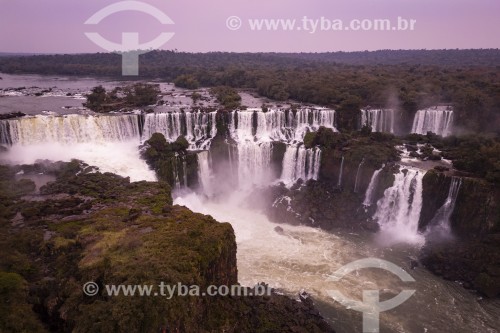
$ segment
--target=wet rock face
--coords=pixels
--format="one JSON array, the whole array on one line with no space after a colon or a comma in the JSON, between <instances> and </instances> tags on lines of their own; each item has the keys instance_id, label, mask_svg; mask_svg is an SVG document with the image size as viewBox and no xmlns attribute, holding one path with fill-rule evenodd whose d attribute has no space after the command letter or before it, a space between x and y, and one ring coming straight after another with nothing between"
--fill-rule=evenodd
<instances>
[{"instance_id":1,"label":"wet rock face","mask_svg":"<svg viewBox=\"0 0 500 333\"><path fill-rule=\"evenodd\" d=\"M27 115L21 112L10 112L12 113L0 114L0 120L4 120L9 119L22 117Z\"/></svg>"},{"instance_id":2,"label":"wet rock face","mask_svg":"<svg viewBox=\"0 0 500 333\"><path fill-rule=\"evenodd\" d=\"M305 225L322 228L328 230L339 228L351 230L361 229L373 231L379 230L376 222L371 221L365 210L361 208L362 198L350 191L339 191L317 181L308 181L306 184L299 182L289 189L283 186L277 186L271 189L267 194L274 199L266 206L266 213L272 221L279 223L286 223L296 225Z\"/></svg>"},{"instance_id":3,"label":"wet rock face","mask_svg":"<svg viewBox=\"0 0 500 333\"><path fill-rule=\"evenodd\" d=\"M462 238L472 238L491 233L500 232L500 189L496 186L481 179L462 177L454 209L450 219L451 227L453 234ZM444 203L447 198L452 178L451 176L431 169L424 177L423 182L423 206L419 222L419 230L425 230L437 211Z\"/></svg>"},{"instance_id":4,"label":"wet rock face","mask_svg":"<svg viewBox=\"0 0 500 333\"><path fill-rule=\"evenodd\" d=\"M170 143L166 140L164 135L160 133L154 133L151 138L147 140L141 148L141 156L152 170L154 170L159 180L166 182L172 187L179 185L195 188L198 186L198 163L196 154L188 151L189 144L185 138L181 136L174 142Z\"/></svg>"},{"instance_id":5,"label":"wet rock face","mask_svg":"<svg viewBox=\"0 0 500 333\"><path fill-rule=\"evenodd\" d=\"M500 232L500 187L480 179L468 178L463 179L457 198L454 212L451 218L451 226L454 233L464 238L475 237L486 234Z\"/></svg>"},{"instance_id":6,"label":"wet rock face","mask_svg":"<svg viewBox=\"0 0 500 333\"><path fill-rule=\"evenodd\" d=\"M419 222L419 230L424 231L435 215L437 211L444 203L447 197L449 188L452 179L441 173L431 170L424 175L423 182L422 200L423 199L422 209Z\"/></svg>"},{"instance_id":7,"label":"wet rock face","mask_svg":"<svg viewBox=\"0 0 500 333\"><path fill-rule=\"evenodd\" d=\"M451 243L428 243L421 253L421 262L430 270L437 275L451 281L462 281L464 288L476 290L483 295L492 298L496 298L500 297L500 268L498 264L500 261L500 233L488 235L477 239L463 240L457 240Z\"/></svg>"}]
</instances>

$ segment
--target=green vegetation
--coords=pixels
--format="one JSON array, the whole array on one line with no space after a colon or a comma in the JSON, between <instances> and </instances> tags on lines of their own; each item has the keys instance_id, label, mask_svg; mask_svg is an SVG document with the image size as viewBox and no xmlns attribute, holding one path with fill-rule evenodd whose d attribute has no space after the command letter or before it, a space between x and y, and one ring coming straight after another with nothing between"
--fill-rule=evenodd
<instances>
[{"instance_id":1,"label":"green vegetation","mask_svg":"<svg viewBox=\"0 0 500 333\"><path fill-rule=\"evenodd\" d=\"M104 292L106 284L156 285L162 281L166 284L199 285L201 289L211 285L237 285L236 250L235 235L230 224L217 222L212 217L193 213L184 207L173 206L169 187L166 183L150 182L130 183L129 179L106 173L89 173L86 165L78 161L58 165L60 169L53 169L58 179L42 187L40 201L25 201L20 197L26 193L11 191L16 185L14 168L0 167L0 193L6 214L0 218L0 332L156 332L160 330L186 332L268 332L275 330L291 331L295 325L312 332L333 332L310 306L276 294L264 297L143 297L109 296ZM82 287L86 281L96 281L101 291L93 297L83 295ZM151 143L157 148L163 147L162 139Z\"/></svg>"},{"instance_id":2,"label":"green vegetation","mask_svg":"<svg viewBox=\"0 0 500 333\"><path fill-rule=\"evenodd\" d=\"M241 97L236 90L230 87L226 86L218 86L211 89L210 92L211 94L216 96L217 101L227 109L231 110L235 109L239 107L241 103Z\"/></svg>"},{"instance_id":3,"label":"green vegetation","mask_svg":"<svg viewBox=\"0 0 500 333\"><path fill-rule=\"evenodd\" d=\"M161 133L154 133L150 139L146 141L141 153L142 157L156 174L159 180L166 182L173 187L182 180L186 178L188 186L194 186L197 182L197 155L188 153L189 143L183 136L179 136L175 142L169 143Z\"/></svg>"},{"instance_id":4,"label":"green vegetation","mask_svg":"<svg viewBox=\"0 0 500 333\"><path fill-rule=\"evenodd\" d=\"M406 124L417 109L438 103L452 104L456 112L456 125L474 131L497 131L500 127L500 95L497 91L500 67L500 50L433 50L395 51L385 50L373 52L344 52L309 54L286 54L264 53L256 54L216 53L196 54L167 51L153 51L140 57L141 78L158 79L175 83L180 87L195 89L199 86L213 87L224 86L235 88L254 89L264 96L276 100L292 99L304 103L314 103L338 109L352 110L355 104L364 106L401 108ZM87 54L83 55L49 55L30 57L0 57L0 72L121 77L121 56L114 54ZM345 118L340 114L342 122L349 124L349 117Z\"/></svg>"},{"instance_id":5,"label":"green vegetation","mask_svg":"<svg viewBox=\"0 0 500 333\"><path fill-rule=\"evenodd\" d=\"M182 88L191 89L198 89L199 87L199 83L195 77L191 75L187 75L183 74L183 75L178 76L174 81L175 86Z\"/></svg>"},{"instance_id":6,"label":"green vegetation","mask_svg":"<svg viewBox=\"0 0 500 333\"><path fill-rule=\"evenodd\" d=\"M459 137L453 136L442 138L431 133L425 136L414 134L409 135L404 139L417 143L426 143L431 145L442 151L442 156L453 161L453 167L468 174L470 176L479 177L496 184L500 184L500 136L468 135Z\"/></svg>"},{"instance_id":7,"label":"green vegetation","mask_svg":"<svg viewBox=\"0 0 500 333\"><path fill-rule=\"evenodd\" d=\"M400 143L400 140L391 134L378 132L360 131L356 131L348 133L339 133L327 128L321 127L318 131L309 133L305 137L304 142L307 148L318 146L322 147L323 151L323 155L339 158L342 156L351 163L358 164L364 159L364 165L378 169L382 164L399 161L400 157L398 152L394 146ZM324 157L321 164L325 163Z\"/></svg>"},{"instance_id":8,"label":"green vegetation","mask_svg":"<svg viewBox=\"0 0 500 333\"><path fill-rule=\"evenodd\" d=\"M91 93L87 95L87 101L84 106L96 112L105 112L116 111L124 108L139 107L143 107L158 104L160 92L158 85L139 83L134 84L123 88L119 87L115 88L108 93L105 88L101 86L94 87Z\"/></svg>"}]
</instances>

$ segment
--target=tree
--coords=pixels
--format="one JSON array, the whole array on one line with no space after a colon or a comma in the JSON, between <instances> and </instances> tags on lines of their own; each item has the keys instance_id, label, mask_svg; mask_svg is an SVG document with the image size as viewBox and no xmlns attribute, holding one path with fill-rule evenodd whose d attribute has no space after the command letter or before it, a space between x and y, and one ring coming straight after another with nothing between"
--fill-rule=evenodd
<instances>
[{"instance_id":1,"label":"tree","mask_svg":"<svg viewBox=\"0 0 500 333\"><path fill-rule=\"evenodd\" d=\"M97 86L92 89L90 94L86 95L87 99L87 102L83 104L83 106L97 112L101 111L102 109L103 104L105 104L107 100L107 96L105 88L101 85Z\"/></svg>"},{"instance_id":2,"label":"tree","mask_svg":"<svg viewBox=\"0 0 500 333\"><path fill-rule=\"evenodd\" d=\"M199 87L199 83L197 79L193 76L184 74L177 77L174 82L175 86L177 87L189 89L198 89Z\"/></svg>"}]
</instances>

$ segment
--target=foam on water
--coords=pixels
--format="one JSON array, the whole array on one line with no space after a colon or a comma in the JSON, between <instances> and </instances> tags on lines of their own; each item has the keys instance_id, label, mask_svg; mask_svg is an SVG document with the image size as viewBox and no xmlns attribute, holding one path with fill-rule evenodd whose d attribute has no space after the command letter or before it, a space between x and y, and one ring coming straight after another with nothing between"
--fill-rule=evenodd
<instances>
[{"instance_id":1,"label":"foam on water","mask_svg":"<svg viewBox=\"0 0 500 333\"><path fill-rule=\"evenodd\" d=\"M140 157L138 147L138 142L132 141L126 141L122 142L80 143L68 145L61 143L42 143L26 145L15 145L9 148L8 152L0 155L0 159L13 164L32 164L41 159L46 159L54 161L69 161L72 159L79 159L90 165L99 167L100 171L105 172L111 172L126 177L130 177L131 181L138 181L142 180L155 181L156 177L154 173Z\"/></svg>"}]
</instances>

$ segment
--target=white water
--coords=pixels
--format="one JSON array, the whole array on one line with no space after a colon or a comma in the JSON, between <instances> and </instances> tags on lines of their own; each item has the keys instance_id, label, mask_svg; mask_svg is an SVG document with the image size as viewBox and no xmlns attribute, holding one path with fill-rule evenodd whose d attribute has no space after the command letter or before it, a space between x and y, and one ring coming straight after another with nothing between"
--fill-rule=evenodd
<instances>
[{"instance_id":1,"label":"white water","mask_svg":"<svg viewBox=\"0 0 500 333\"><path fill-rule=\"evenodd\" d=\"M341 159L341 163L340 167L338 180L337 185L339 187L341 187L342 183L343 170L344 162L344 157L343 155Z\"/></svg>"},{"instance_id":2,"label":"white water","mask_svg":"<svg viewBox=\"0 0 500 333\"><path fill-rule=\"evenodd\" d=\"M255 109L240 111L232 111L229 126L231 136L237 143L237 152L238 177L241 188L247 188L256 185L266 185L273 180L270 170L272 151L271 141L280 141L290 144L297 144L302 142L305 135L308 131L316 131L321 125L335 130L335 111L324 109L300 109L295 112L276 109L272 109L266 112ZM303 148L287 147L287 152L283 161L284 171L281 178L287 182L292 182L300 178L305 179L317 179L319 164L320 152L314 152L302 151ZM231 165L236 164L231 159ZM293 154L294 149L297 154Z\"/></svg>"},{"instance_id":3,"label":"white water","mask_svg":"<svg viewBox=\"0 0 500 333\"><path fill-rule=\"evenodd\" d=\"M418 231L418 225L422 204L422 181L425 171L418 169L406 167L401 167L400 172L396 174L393 186L385 190L384 195L377 203L377 210L373 217L378 223L381 230L380 234L381 238L384 242L389 244L404 243L423 244L425 238Z\"/></svg>"},{"instance_id":4,"label":"white water","mask_svg":"<svg viewBox=\"0 0 500 333\"><path fill-rule=\"evenodd\" d=\"M356 174L354 190L354 193L357 193L358 189L358 184L359 176L361 168L364 163L365 159L363 158L358 166Z\"/></svg>"},{"instance_id":5,"label":"white water","mask_svg":"<svg viewBox=\"0 0 500 333\"><path fill-rule=\"evenodd\" d=\"M310 179L318 180L318 178L321 159L321 150L318 148L313 148L307 149L302 146L296 147L298 146L288 145L283 160L283 169L281 179L285 184L293 184L299 179L306 181Z\"/></svg>"},{"instance_id":6,"label":"white water","mask_svg":"<svg viewBox=\"0 0 500 333\"><path fill-rule=\"evenodd\" d=\"M248 141L238 143L238 179L240 188L250 188L254 186L263 186L269 184L271 181L271 169L270 171L272 146L270 142L255 143Z\"/></svg>"},{"instance_id":7,"label":"white water","mask_svg":"<svg viewBox=\"0 0 500 333\"><path fill-rule=\"evenodd\" d=\"M184 204L196 211L213 215L218 221L230 221L236 233L239 280L243 285L251 286L262 281L293 294L304 288L319 300L326 302L328 306L323 313L339 332L361 332L361 318L359 313L346 309L327 296L327 290L339 290L350 298L359 299L362 289L381 289L385 297L390 298L402 289L413 288L417 290L414 296L399 307L381 314L382 332L497 332L493 327L497 322L498 312L494 306L488 307L488 303L477 301L475 296L458 285L435 277L424 269L409 270L407 256L416 254L412 247L394 250L378 247L372 243L369 235L330 234L313 228L281 225L284 231L281 235L274 231L276 224L270 223L264 215L243 207L241 197L236 193L222 202L202 201L196 195L190 194L175 200L176 204ZM23 163L31 163L38 158L60 160L79 158L106 171L115 172L124 176L130 176L133 180L154 179L154 175L140 158L137 149L138 143L135 139L127 142L105 141L101 142L61 143L14 144L8 153L0 156ZM353 260L367 257L384 258L406 269L416 280L415 284L404 285L392 275L377 269L369 269L349 274L339 284L327 280L337 269ZM208 152L201 152L202 158L209 165Z\"/></svg>"},{"instance_id":8,"label":"white water","mask_svg":"<svg viewBox=\"0 0 500 333\"><path fill-rule=\"evenodd\" d=\"M326 109L300 109L295 112L276 109L272 109L266 112L263 112L256 109L241 111L233 111L229 125L232 137L237 141L247 140L257 142L281 141L291 143L297 143L302 141L307 131L316 131L321 126L335 130L335 111ZM256 117L256 127L254 123L253 117Z\"/></svg>"},{"instance_id":9,"label":"white water","mask_svg":"<svg viewBox=\"0 0 500 333\"><path fill-rule=\"evenodd\" d=\"M451 134L452 125L453 121L453 111L448 107L443 107L439 106L423 110L419 110L415 115L412 128L411 133L423 134L427 134L427 132L431 132L443 136L447 136Z\"/></svg>"},{"instance_id":10,"label":"white water","mask_svg":"<svg viewBox=\"0 0 500 333\"><path fill-rule=\"evenodd\" d=\"M202 189L204 194L210 197L214 194L213 185L214 187L213 180L213 176L210 165L211 163L209 151L202 151L197 154L198 162L198 178Z\"/></svg>"},{"instance_id":11,"label":"white water","mask_svg":"<svg viewBox=\"0 0 500 333\"><path fill-rule=\"evenodd\" d=\"M377 186L378 186L378 176L385 166L385 163L380 169L376 170L372 176L368 187L366 191L365 196L363 203L364 206L371 206L373 202L373 195Z\"/></svg>"},{"instance_id":12,"label":"white water","mask_svg":"<svg viewBox=\"0 0 500 333\"><path fill-rule=\"evenodd\" d=\"M361 112L361 126L371 126L373 132L385 132L394 133L395 114L393 109L362 109Z\"/></svg>"},{"instance_id":13,"label":"white water","mask_svg":"<svg viewBox=\"0 0 500 333\"><path fill-rule=\"evenodd\" d=\"M138 144L140 139L138 117L137 115L103 116L88 116L76 115L54 116L38 116L28 117L0 121L1 140L0 144L16 144L27 145L45 143L61 143L68 144L98 142L121 141L135 140Z\"/></svg>"},{"instance_id":14,"label":"white water","mask_svg":"<svg viewBox=\"0 0 500 333\"><path fill-rule=\"evenodd\" d=\"M451 234L450 218L454 210L456 201L460 188L462 180L458 177L453 177L450 184L448 195L444 203L437 211L435 215L429 224L430 232L436 231L441 233L445 236Z\"/></svg>"},{"instance_id":15,"label":"white water","mask_svg":"<svg viewBox=\"0 0 500 333\"><path fill-rule=\"evenodd\" d=\"M205 113L203 112L165 112L163 113L153 113L145 115L143 135L142 136L143 141L148 139L155 133L162 133L168 141L174 141L182 134L190 144L190 149L208 149L212 138L217 134L216 119L216 112Z\"/></svg>"},{"instance_id":16,"label":"white water","mask_svg":"<svg viewBox=\"0 0 500 333\"><path fill-rule=\"evenodd\" d=\"M104 116L93 116L68 115L64 116L38 116L0 121L2 133L2 143L12 144L7 153L3 154L0 158L8 163L23 164L33 164L39 159L47 159L55 161L69 161L73 159L79 159L90 165L99 167L102 172L111 172L123 176L130 176L132 181L145 180L153 181L157 179L154 173L140 157L138 147L140 142L138 118L136 115ZM8 127L9 132L8 141L4 131Z\"/></svg>"},{"instance_id":17,"label":"white water","mask_svg":"<svg viewBox=\"0 0 500 333\"><path fill-rule=\"evenodd\" d=\"M359 300L363 289L381 290L384 299L392 298L404 289L416 289L415 294L407 301L396 308L381 313L380 320L381 332L481 332L490 333L497 332L493 327L498 312L494 306L478 302L474 295L457 284L437 278L426 270L420 268L410 270L408 256L415 256L419 248L408 246L404 246L396 249L381 247L372 242L370 235L356 235L327 233L318 229L302 226L279 225L284 229L283 233L277 233L274 229L278 224L271 223L263 214L244 207L245 198L241 193L237 192L221 202L205 200L194 194L185 194L175 199L174 204L184 205L194 211L211 215L218 221L231 223L235 232L237 245L238 281L244 286L252 286L260 282L264 282L293 296L303 289L325 304L322 308L322 313L338 332L362 332L361 325L362 321L359 312L347 309L328 296L328 290L338 290L348 297ZM417 281L413 283L404 283L392 274L380 269L362 269L347 275L339 282L328 281L329 276L342 266L354 260L372 257L384 259L394 263L406 270Z\"/></svg>"},{"instance_id":18,"label":"white water","mask_svg":"<svg viewBox=\"0 0 500 333\"><path fill-rule=\"evenodd\" d=\"M8 152L0 155L0 160L15 164L32 164L41 159L46 159L54 161L69 161L72 159L78 159L83 161L90 165L99 167L101 172L111 172L126 177L130 177L131 181L138 181L142 180L155 181L156 177L154 173L140 157L138 147L138 142L130 141L123 142L104 142L67 144L50 142L25 145L14 145L9 148Z\"/></svg>"}]
</instances>

